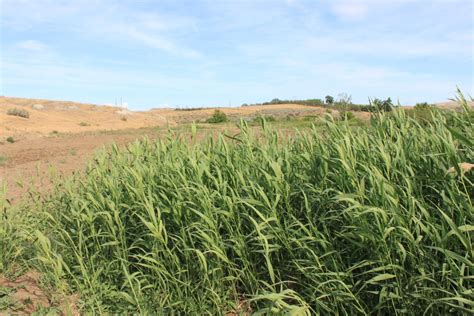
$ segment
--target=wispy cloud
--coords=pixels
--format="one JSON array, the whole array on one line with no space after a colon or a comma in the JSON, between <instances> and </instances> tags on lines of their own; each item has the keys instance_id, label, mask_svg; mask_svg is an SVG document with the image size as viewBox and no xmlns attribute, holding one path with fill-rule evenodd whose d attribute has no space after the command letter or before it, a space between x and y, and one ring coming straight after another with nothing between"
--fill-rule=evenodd
<instances>
[{"instance_id":1,"label":"wispy cloud","mask_svg":"<svg viewBox=\"0 0 474 316\"><path fill-rule=\"evenodd\" d=\"M369 11L369 7L367 3L362 1L343 1L345 2L336 1L331 7L332 11L341 19L346 20L360 20L364 19L367 15Z\"/></svg>"},{"instance_id":2,"label":"wispy cloud","mask_svg":"<svg viewBox=\"0 0 474 316\"><path fill-rule=\"evenodd\" d=\"M90 1L86 0L68 1L39 0L33 1L17 0L19 1L2 0L2 23L10 28L23 31L34 29L38 27L56 29L55 25L61 25L65 32L75 33L77 35L89 38L104 38L108 40L117 42L130 40L138 45L143 45L149 48L159 50L178 57L195 58L202 56L197 50L182 44L175 38L181 36L183 32L190 33L197 32L198 28L195 20L189 17L170 14L149 13L145 11L132 9L124 3L99 0ZM40 41L30 40L22 44L25 49L40 49Z\"/></svg>"},{"instance_id":3,"label":"wispy cloud","mask_svg":"<svg viewBox=\"0 0 474 316\"><path fill-rule=\"evenodd\" d=\"M157 49L176 55L189 58L198 58L202 56L198 51L191 49L179 46L171 40L168 39L158 34L151 34L138 30L134 28L131 28L119 34L125 35L132 39L136 40L147 46L151 48Z\"/></svg>"},{"instance_id":4,"label":"wispy cloud","mask_svg":"<svg viewBox=\"0 0 474 316\"><path fill-rule=\"evenodd\" d=\"M40 41L34 40L24 40L26 41L21 41L16 44L17 47L23 50L38 52L42 52L46 51L49 47L47 45Z\"/></svg>"}]
</instances>

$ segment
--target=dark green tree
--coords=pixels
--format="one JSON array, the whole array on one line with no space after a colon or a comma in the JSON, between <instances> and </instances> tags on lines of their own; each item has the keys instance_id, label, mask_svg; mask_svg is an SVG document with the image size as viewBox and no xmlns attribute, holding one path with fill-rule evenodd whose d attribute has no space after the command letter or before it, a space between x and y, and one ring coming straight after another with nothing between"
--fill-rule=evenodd
<instances>
[{"instance_id":1,"label":"dark green tree","mask_svg":"<svg viewBox=\"0 0 474 316\"><path fill-rule=\"evenodd\" d=\"M333 97L329 95L328 94L325 98L325 103L327 104L331 104L331 106L334 102L334 97Z\"/></svg>"}]
</instances>

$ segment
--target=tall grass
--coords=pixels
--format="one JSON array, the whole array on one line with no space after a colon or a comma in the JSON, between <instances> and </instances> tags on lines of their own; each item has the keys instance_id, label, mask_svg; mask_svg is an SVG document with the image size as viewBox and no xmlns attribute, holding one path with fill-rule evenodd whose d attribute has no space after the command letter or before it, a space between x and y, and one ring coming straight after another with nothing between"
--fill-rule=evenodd
<instances>
[{"instance_id":1,"label":"tall grass","mask_svg":"<svg viewBox=\"0 0 474 316\"><path fill-rule=\"evenodd\" d=\"M257 137L243 124L238 136L212 138L200 143L172 137L154 142L145 139L120 150L116 147L97 156L87 168L86 176L61 182L52 196L38 203L36 212L40 218L35 232L37 252L33 262L58 287L79 293L87 311L96 313L121 312L202 314L292 312L299 314L389 314L432 315L469 313L473 311L473 173L460 170L458 163L474 161L472 116L467 106L462 113L442 114L433 110L433 119L424 126L398 109L391 114L375 114L369 127L351 128L348 122L325 121L325 133L318 129L287 139L263 124L263 133ZM456 173L446 172L454 165Z\"/></svg>"},{"instance_id":2,"label":"tall grass","mask_svg":"<svg viewBox=\"0 0 474 316\"><path fill-rule=\"evenodd\" d=\"M32 229L38 227L38 214L32 214L26 208L20 207L17 209L11 209L10 203L6 197L6 184L0 181L0 274L6 276L12 276L21 274L26 266L25 261L32 258L36 251Z\"/></svg>"}]
</instances>

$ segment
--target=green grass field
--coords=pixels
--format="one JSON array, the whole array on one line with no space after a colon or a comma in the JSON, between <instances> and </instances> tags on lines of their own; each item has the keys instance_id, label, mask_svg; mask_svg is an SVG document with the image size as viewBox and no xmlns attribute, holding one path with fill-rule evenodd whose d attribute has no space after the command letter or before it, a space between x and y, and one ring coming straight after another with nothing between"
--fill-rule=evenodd
<instances>
[{"instance_id":1,"label":"green grass field","mask_svg":"<svg viewBox=\"0 0 474 316\"><path fill-rule=\"evenodd\" d=\"M256 314L279 313L338 315L393 314L424 315L470 314L474 309L473 276L473 171L462 170L458 164L474 162L474 133L472 112L461 98L462 112L441 112L433 110L430 119L421 123L401 110L373 116L369 126L323 119L317 126L289 135L278 131L285 123L265 122L259 134L243 123L238 133L197 141L195 129L193 139L170 136L153 142L143 138L122 150L115 147L98 155L90 163L84 175L58 180L56 190L49 196L32 195L24 204L11 207L0 198L3 215L0 220L0 274L33 267L43 272L44 285L66 294L78 292L81 310L85 313L212 314Z\"/></svg>"}]
</instances>

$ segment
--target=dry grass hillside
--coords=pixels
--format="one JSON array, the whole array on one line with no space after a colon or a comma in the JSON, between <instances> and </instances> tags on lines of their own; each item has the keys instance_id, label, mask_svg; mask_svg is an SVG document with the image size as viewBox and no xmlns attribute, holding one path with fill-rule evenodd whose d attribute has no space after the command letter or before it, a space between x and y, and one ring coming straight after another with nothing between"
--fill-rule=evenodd
<instances>
[{"instance_id":1,"label":"dry grass hillside","mask_svg":"<svg viewBox=\"0 0 474 316\"><path fill-rule=\"evenodd\" d=\"M5 97L0 97L0 141L10 136L17 138L43 136L54 132L65 133L77 133L104 130L117 130L155 126L174 126L179 123L186 123L194 121L204 121L211 116L215 109L176 110L172 109L155 109L148 111L133 111L111 106L102 106L65 101L52 101L48 100ZM279 104L281 105L254 106L231 108L221 108L230 118L250 118L260 115L271 115L277 117L315 115L321 114L326 110L322 108L291 104ZM19 109L26 110L29 114L29 118L8 115L7 112L13 109Z\"/></svg>"},{"instance_id":2,"label":"dry grass hillside","mask_svg":"<svg viewBox=\"0 0 474 316\"><path fill-rule=\"evenodd\" d=\"M48 135L55 132L64 133L76 133L96 131L104 131L131 129L155 126L174 126L178 124L196 121L203 122L213 114L214 108L176 110L172 109L154 109L147 111L130 111L122 108L110 106L102 106L65 101L59 101L6 97L0 97L0 142L8 137L23 138L29 138ZM295 104L280 104L276 105L254 106L227 108L219 108L232 119L244 118L251 119L256 116L274 116L275 118L308 116L313 115L322 115L327 109L320 107L313 107ZM8 115L7 112L13 109L27 110L30 118ZM354 112L359 119L367 119L371 114L362 112ZM456 105L452 101L438 104L442 108L451 108ZM337 110L332 112L337 116Z\"/></svg>"},{"instance_id":3,"label":"dry grass hillside","mask_svg":"<svg viewBox=\"0 0 474 316\"><path fill-rule=\"evenodd\" d=\"M441 102L436 104L437 107L444 109L455 109L460 108L459 104L453 101L448 101L450 102ZM468 102L467 103L469 107L474 108L474 102L472 101Z\"/></svg>"},{"instance_id":4,"label":"dry grass hillside","mask_svg":"<svg viewBox=\"0 0 474 316\"><path fill-rule=\"evenodd\" d=\"M104 130L113 130L129 128L137 128L158 125L174 124L158 113L146 112L134 112L115 107L107 106L101 106L71 102L16 98L4 97L0 97L0 133L1 137L35 135L45 135L52 132L75 133L87 131ZM25 118L17 116L7 115L7 112L12 109L22 109L28 111L30 118Z\"/></svg>"}]
</instances>

